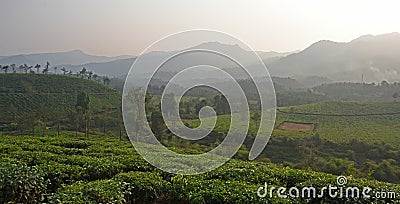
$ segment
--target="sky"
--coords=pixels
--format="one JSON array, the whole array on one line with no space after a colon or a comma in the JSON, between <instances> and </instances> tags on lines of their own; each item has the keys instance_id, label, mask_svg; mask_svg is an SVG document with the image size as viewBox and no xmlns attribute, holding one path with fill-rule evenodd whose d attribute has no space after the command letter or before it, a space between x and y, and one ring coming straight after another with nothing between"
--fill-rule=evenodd
<instances>
[{"instance_id":1,"label":"sky","mask_svg":"<svg viewBox=\"0 0 400 204\"><path fill-rule=\"evenodd\" d=\"M90 54L111 56L124 55L137 55L152 43L168 35L185 30L196 29L208 29L220 31L230 34L245 42L254 50L284 52L304 49L313 43L322 40L329 40L341 42L346 42L363 35L370 34L374 35L395 32L400 32L400 2L395 0L390 1L360 0L338 0L332 1L310 0L246 0L122 0L0 0L0 56L19 54L65 51L80 49Z\"/></svg>"}]
</instances>

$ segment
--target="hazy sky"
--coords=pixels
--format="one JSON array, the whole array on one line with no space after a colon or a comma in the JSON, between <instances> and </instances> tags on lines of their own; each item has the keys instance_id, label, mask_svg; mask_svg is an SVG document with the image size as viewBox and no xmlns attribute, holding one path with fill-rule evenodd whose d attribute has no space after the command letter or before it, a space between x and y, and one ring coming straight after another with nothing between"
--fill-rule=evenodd
<instances>
[{"instance_id":1,"label":"hazy sky","mask_svg":"<svg viewBox=\"0 0 400 204\"><path fill-rule=\"evenodd\" d=\"M362 0L358 1L340 0L331 1L311 0L307 1L293 0L278 0L274 1L262 0L157 0L6 0L0 0L0 55L8 55L26 53L62 51L81 49L90 54L115 56L125 54L136 55L153 42L167 35L184 30L201 28L219 30L233 35L248 43L253 49L267 51L290 51L302 49L319 40L326 39L337 41L347 41L366 34L379 34L393 32L400 32L400 2L396 0L390 1Z\"/></svg>"}]
</instances>

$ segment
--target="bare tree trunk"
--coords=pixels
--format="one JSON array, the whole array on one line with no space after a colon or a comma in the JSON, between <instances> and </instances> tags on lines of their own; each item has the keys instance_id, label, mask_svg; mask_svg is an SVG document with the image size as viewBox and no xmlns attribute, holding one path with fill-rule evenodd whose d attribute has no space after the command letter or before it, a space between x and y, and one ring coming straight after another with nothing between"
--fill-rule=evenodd
<instances>
[{"instance_id":1,"label":"bare tree trunk","mask_svg":"<svg viewBox=\"0 0 400 204\"><path fill-rule=\"evenodd\" d=\"M106 132L106 124L104 120L103 122L103 133L105 136Z\"/></svg>"},{"instance_id":2,"label":"bare tree trunk","mask_svg":"<svg viewBox=\"0 0 400 204\"><path fill-rule=\"evenodd\" d=\"M75 136L77 137L78 135L79 121L78 119L76 125L76 129L75 134L76 132Z\"/></svg>"},{"instance_id":3,"label":"bare tree trunk","mask_svg":"<svg viewBox=\"0 0 400 204\"><path fill-rule=\"evenodd\" d=\"M60 123L58 121L57 128L57 136L60 136Z\"/></svg>"},{"instance_id":4,"label":"bare tree trunk","mask_svg":"<svg viewBox=\"0 0 400 204\"><path fill-rule=\"evenodd\" d=\"M88 139L87 130L87 119L85 116L84 123L84 128L85 130L84 129L85 138Z\"/></svg>"},{"instance_id":5,"label":"bare tree trunk","mask_svg":"<svg viewBox=\"0 0 400 204\"><path fill-rule=\"evenodd\" d=\"M119 127L119 140L122 140L122 128L120 124Z\"/></svg>"},{"instance_id":6,"label":"bare tree trunk","mask_svg":"<svg viewBox=\"0 0 400 204\"><path fill-rule=\"evenodd\" d=\"M88 115L87 122L87 138L89 138L90 130L90 118Z\"/></svg>"},{"instance_id":7,"label":"bare tree trunk","mask_svg":"<svg viewBox=\"0 0 400 204\"><path fill-rule=\"evenodd\" d=\"M42 132L42 136L45 136L46 124L44 120L43 123L44 121Z\"/></svg>"},{"instance_id":8,"label":"bare tree trunk","mask_svg":"<svg viewBox=\"0 0 400 204\"><path fill-rule=\"evenodd\" d=\"M44 124L44 135L48 136L47 135L47 121L45 121Z\"/></svg>"},{"instance_id":9,"label":"bare tree trunk","mask_svg":"<svg viewBox=\"0 0 400 204\"><path fill-rule=\"evenodd\" d=\"M88 114L85 114L85 136L87 140L89 136L89 118Z\"/></svg>"}]
</instances>

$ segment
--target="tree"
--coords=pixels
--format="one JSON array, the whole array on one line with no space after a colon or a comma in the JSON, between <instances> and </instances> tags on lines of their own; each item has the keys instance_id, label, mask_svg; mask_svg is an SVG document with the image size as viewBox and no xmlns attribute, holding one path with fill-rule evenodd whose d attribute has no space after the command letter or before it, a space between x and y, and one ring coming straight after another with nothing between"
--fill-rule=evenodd
<instances>
[{"instance_id":1,"label":"tree","mask_svg":"<svg viewBox=\"0 0 400 204\"><path fill-rule=\"evenodd\" d=\"M147 93L143 93L146 92L141 87L137 88L130 89L126 97L127 100L129 100L128 107L129 111L133 117L133 128L136 138L141 132L144 125L144 120L142 120L146 117L144 116L142 110L146 108L149 104L151 100L147 100ZM144 98L143 97L144 94L146 94Z\"/></svg>"},{"instance_id":2,"label":"tree","mask_svg":"<svg viewBox=\"0 0 400 204\"><path fill-rule=\"evenodd\" d=\"M64 103L61 107L57 108L53 115L53 119L55 120L56 124L57 128L56 126L57 132L57 136L60 136L61 132L61 123L66 117L66 113L63 107L66 105Z\"/></svg>"},{"instance_id":3,"label":"tree","mask_svg":"<svg viewBox=\"0 0 400 204\"><path fill-rule=\"evenodd\" d=\"M5 74L8 72L9 66L7 65L8 66L3 66L2 68Z\"/></svg>"},{"instance_id":4,"label":"tree","mask_svg":"<svg viewBox=\"0 0 400 204\"><path fill-rule=\"evenodd\" d=\"M37 64L36 64L34 68L36 69L36 73L38 73L38 75L41 67L41 65Z\"/></svg>"},{"instance_id":5,"label":"tree","mask_svg":"<svg viewBox=\"0 0 400 204\"><path fill-rule=\"evenodd\" d=\"M228 104L227 100L224 95L217 95L213 98L214 100L214 104L216 111L217 114L220 115L224 114L228 114L230 110L229 104Z\"/></svg>"},{"instance_id":6,"label":"tree","mask_svg":"<svg viewBox=\"0 0 400 204\"><path fill-rule=\"evenodd\" d=\"M30 74L34 74L36 73L32 70L33 66L29 66L28 69Z\"/></svg>"},{"instance_id":7,"label":"tree","mask_svg":"<svg viewBox=\"0 0 400 204\"><path fill-rule=\"evenodd\" d=\"M24 69L24 65L20 65L18 68L20 71L22 73Z\"/></svg>"},{"instance_id":8,"label":"tree","mask_svg":"<svg viewBox=\"0 0 400 204\"><path fill-rule=\"evenodd\" d=\"M27 73L29 69L29 66L26 64L24 64L23 67L24 72Z\"/></svg>"},{"instance_id":9,"label":"tree","mask_svg":"<svg viewBox=\"0 0 400 204\"><path fill-rule=\"evenodd\" d=\"M82 91L78 94L77 98L77 102L75 106L77 113L82 114L83 119L85 128L85 137L88 138L89 134L89 113L91 102L90 97L88 93L84 91Z\"/></svg>"},{"instance_id":10,"label":"tree","mask_svg":"<svg viewBox=\"0 0 400 204\"><path fill-rule=\"evenodd\" d=\"M32 132L32 136L35 136L35 127L37 123L37 117L35 113L33 112L31 113L29 113L23 117L25 117L25 123L30 127Z\"/></svg>"},{"instance_id":11,"label":"tree","mask_svg":"<svg viewBox=\"0 0 400 204\"><path fill-rule=\"evenodd\" d=\"M253 115L251 119L254 121L259 121L260 119L260 115L258 111L256 111Z\"/></svg>"},{"instance_id":12,"label":"tree","mask_svg":"<svg viewBox=\"0 0 400 204\"><path fill-rule=\"evenodd\" d=\"M55 73L53 74L57 74L57 71L58 67L55 67L53 68Z\"/></svg>"},{"instance_id":13,"label":"tree","mask_svg":"<svg viewBox=\"0 0 400 204\"><path fill-rule=\"evenodd\" d=\"M14 74L15 72L16 74L16 65L15 64L11 64L10 66Z\"/></svg>"},{"instance_id":14,"label":"tree","mask_svg":"<svg viewBox=\"0 0 400 204\"><path fill-rule=\"evenodd\" d=\"M198 115L202 107L206 106L207 105L207 101L204 99L203 98L200 102L196 103L195 108L195 114L196 114Z\"/></svg>"},{"instance_id":15,"label":"tree","mask_svg":"<svg viewBox=\"0 0 400 204\"><path fill-rule=\"evenodd\" d=\"M80 70L79 75L82 77L80 78L84 78L86 75L87 71L85 67L83 67L81 71Z\"/></svg>"},{"instance_id":16,"label":"tree","mask_svg":"<svg viewBox=\"0 0 400 204\"><path fill-rule=\"evenodd\" d=\"M393 94L394 101L396 101L398 97L399 99L400 96L397 92Z\"/></svg>"},{"instance_id":17,"label":"tree","mask_svg":"<svg viewBox=\"0 0 400 204\"><path fill-rule=\"evenodd\" d=\"M91 80L92 78L93 73L94 72L90 71L88 73L88 79Z\"/></svg>"},{"instance_id":18,"label":"tree","mask_svg":"<svg viewBox=\"0 0 400 204\"><path fill-rule=\"evenodd\" d=\"M49 70L50 64L47 60L45 67L45 69L43 69L42 73L45 74L47 74Z\"/></svg>"},{"instance_id":19,"label":"tree","mask_svg":"<svg viewBox=\"0 0 400 204\"><path fill-rule=\"evenodd\" d=\"M93 77L94 81L97 81L98 75L97 74L93 74Z\"/></svg>"},{"instance_id":20,"label":"tree","mask_svg":"<svg viewBox=\"0 0 400 204\"><path fill-rule=\"evenodd\" d=\"M38 108L39 118L42 124L43 129L42 132L42 136L48 135L47 134L47 126L49 119L49 107L45 104L40 104L42 105Z\"/></svg>"},{"instance_id":21,"label":"tree","mask_svg":"<svg viewBox=\"0 0 400 204\"><path fill-rule=\"evenodd\" d=\"M65 75L67 71L65 67L64 67L60 70L64 73L62 74Z\"/></svg>"},{"instance_id":22,"label":"tree","mask_svg":"<svg viewBox=\"0 0 400 204\"><path fill-rule=\"evenodd\" d=\"M161 112L157 110L152 112L150 121L151 123L151 128L154 132L154 133L159 135L163 135L164 132L166 128L165 125L162 114Z\"/></svg>"},{"instance_id":23,"label":"tree","mask_svg":"<svg viewBox=\"0 0 400 204\"><path fill-rule=\"evenodd\" d=\"M169 93L169 94L164 95L164 98L165 106L163 106L167 108L166 112L167 114L167 118L170 118L171 114L173 114L173 112L177 107L177 102L175 101L175 97L173 93Z\"/></svg>"},{"instance_id":24,"label":"tree","mask_svg":"<svg viewBox=\"0 0 400 204\"><path fill-rule=\"evenodd\" d=\"M108 76L104 76L106 77L103 77L103 84L109 85L111 80L110 80Z\"/></svg>"}]
</instances>

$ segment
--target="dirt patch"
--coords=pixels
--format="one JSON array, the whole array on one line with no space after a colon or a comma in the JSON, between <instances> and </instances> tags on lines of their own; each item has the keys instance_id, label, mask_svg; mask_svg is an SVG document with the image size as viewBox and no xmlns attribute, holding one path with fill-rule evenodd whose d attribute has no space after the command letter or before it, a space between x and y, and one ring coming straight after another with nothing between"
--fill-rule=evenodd
<instances>
[{"instance_id":1,"label":"dirt patch","mask_svg":"<svg viewBox=\"0 0 400 204\"><path fill-rule=\"evenodd\" d=\"M315 126L315 125L311 123L307 123L291 122L284 122L278 126L278 129L282 130L297 131L310 131L314 130Z\"/></svg>"}]
</instances>

